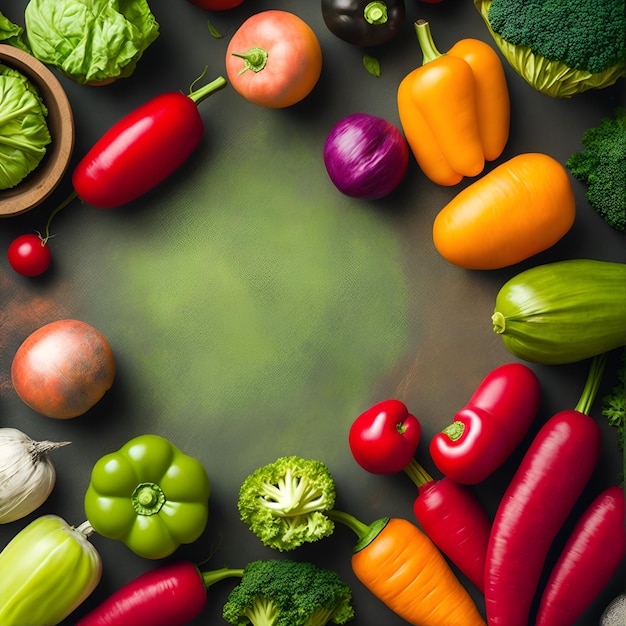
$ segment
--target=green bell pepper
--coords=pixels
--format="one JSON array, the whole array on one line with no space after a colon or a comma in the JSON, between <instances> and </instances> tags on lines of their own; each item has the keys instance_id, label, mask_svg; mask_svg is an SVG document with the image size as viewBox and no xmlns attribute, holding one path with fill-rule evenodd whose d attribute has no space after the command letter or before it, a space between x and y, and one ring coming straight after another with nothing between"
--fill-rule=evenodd
<instances>
[{"instance_id":1,"label":"green bell pepper","mask_svg":"<svg viewBox=\"0 0 626 626\"><path fill-rule=\"evenodd\" d=\"M100 555L87 538L93 531L88 522L74 528L56 515L44 515L31 522L11 540L0 554L0 625L5 626L54 626L62 621L91 594L101 579L102 565Z\"/></svg>"},{"instance_id":2,"label":"green bell pepper","mask_svg":"<svg viewBox=\"0 0 626 626\"><path fill-rule=\"evenodd\" d=\"M130 440L117 451L104 456L95 463L84 501L86 516L96 532L106 537L122 541L136 554L149 559L166 558L181 545L193 542L204 532L208 519L208 501L210 493L210 482L203 465L196 459L184 454L165 438L155 435L145 434Z\"/></svg>"}]
</instances>

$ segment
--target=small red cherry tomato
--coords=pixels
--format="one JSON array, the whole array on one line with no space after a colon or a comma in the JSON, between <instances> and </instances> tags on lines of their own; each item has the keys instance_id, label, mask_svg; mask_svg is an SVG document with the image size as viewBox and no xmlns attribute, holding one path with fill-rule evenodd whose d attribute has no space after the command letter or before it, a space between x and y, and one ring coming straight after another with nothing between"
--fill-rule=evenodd
<instances>
[{"instance_id":1,"label":"small red cherry tomato","mask_svg":"<svg viewBox=\"0 0 626 626\"><path fill-rule=\"evenodd\" d=\"M306 97L318 82L322 68L322 50L316 35L307 23L292 13L280 10L268 10L254 14L244 22L234 34L227 48L225 63L229 82L236 91L249 102L269 108L283 108L293 105Z\"/></svg>"},{"instance_id":2,"label":"small red cherry tomato","mask_svg":"<svg viewBox=\"0 0 626 626\"><path fill-rule=\"evenodd\" d=\"M34 277L40 275L46 271L50 265L51 261L51 254L50 249L45 241L38 234L25 234L17 237L9 246L7 255L10 266L19 274L29 277Z\"/></svg>"},{"instance_id":3,"label":"small red cherry tomato","mask_svg":"<svg viewBox=\"0 0 626 626\"><path fill-rule=\"evenodd\" d=\"M243 3L244 0L187 0L191 3L205 9L217 11L226 10L236 7Z\"/></svg>"},{"instance_id":4,"label":"small red cherry tomato","mask_svg":"<svg viewBox=\"0 0 626 626\"><path fill-rule=\"evenodd\" d=\"M363 469L373 474L393 474L402 471L412 460L421 436L421 426L419 420L411 414L403 403L394 399L378 402L356 418L349 431L349 445L354 458Z\"/></svg>"}]
</instances>

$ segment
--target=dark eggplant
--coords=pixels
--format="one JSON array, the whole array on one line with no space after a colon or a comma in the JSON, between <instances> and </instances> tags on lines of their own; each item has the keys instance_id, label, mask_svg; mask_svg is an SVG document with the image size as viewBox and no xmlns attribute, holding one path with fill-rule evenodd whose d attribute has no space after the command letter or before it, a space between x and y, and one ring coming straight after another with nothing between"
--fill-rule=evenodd
<instances>
[{"instance_id":1,"label":"dark eggplant","mask_svg":"<svg viewBox=\"0 0 626 626\"><path fill-rule=\"evenodd\" d=\"M363 47L370 47L384 44L396 36L404 24L406 16L404 0L321 0L322 16L327 27L337 37L353 45Z\"/></svg>"}]
</instances>

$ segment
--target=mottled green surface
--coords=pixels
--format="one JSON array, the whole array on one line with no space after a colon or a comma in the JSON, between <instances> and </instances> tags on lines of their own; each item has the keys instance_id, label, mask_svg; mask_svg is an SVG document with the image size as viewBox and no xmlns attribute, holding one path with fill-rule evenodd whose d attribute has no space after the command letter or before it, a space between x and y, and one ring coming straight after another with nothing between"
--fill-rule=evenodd
<instances>
[{"instance_id":1,"label":"mottled green surface","mask_svg":"<svg viewBox=\"0 0 626 626\"><path fill-rule=\"evenodd\" d=\"M310 411L310 417L331 412L350 416L402 355L408 329L407 296L399 245L391 220L380 208L347 198L331 187L312 138L295 136L288 150L273 149L272 138L282 128L279 113L266 124L253 125L244 146L198 157L176 181L151 198L150 216L144 214L130 245L115 244L111 270L117 275L104 286L115 290L109 294L108 323L116 328L116 352L137 371L132 376L150 415L171 423L172 415L189 417L194 422L217 422L237 416L263 416L265 429L275 437L285 432L268 428L267 420Z\"/></svg>"}]
</instances>

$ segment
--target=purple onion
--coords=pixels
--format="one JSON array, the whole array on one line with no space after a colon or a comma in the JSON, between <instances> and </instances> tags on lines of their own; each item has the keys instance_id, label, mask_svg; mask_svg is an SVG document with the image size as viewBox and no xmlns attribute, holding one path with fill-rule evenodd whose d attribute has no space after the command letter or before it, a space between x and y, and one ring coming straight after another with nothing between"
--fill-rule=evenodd
<instances>
[{"instance_id":1,"label":"purple onion","mask_svg":"<svg viewBox=\"0 0 626 626\"><path fill-rule=\"evenodd\" d=\"M324 144L324 162L329 176L334 185L344 194L351 197L366 199L375 199L383 197L393 191L403 179L407 171L409 156L407 143L399 129L385 119L370 114L356 113L343 118L331 130Z\"/></svg>"}]
</instances>

